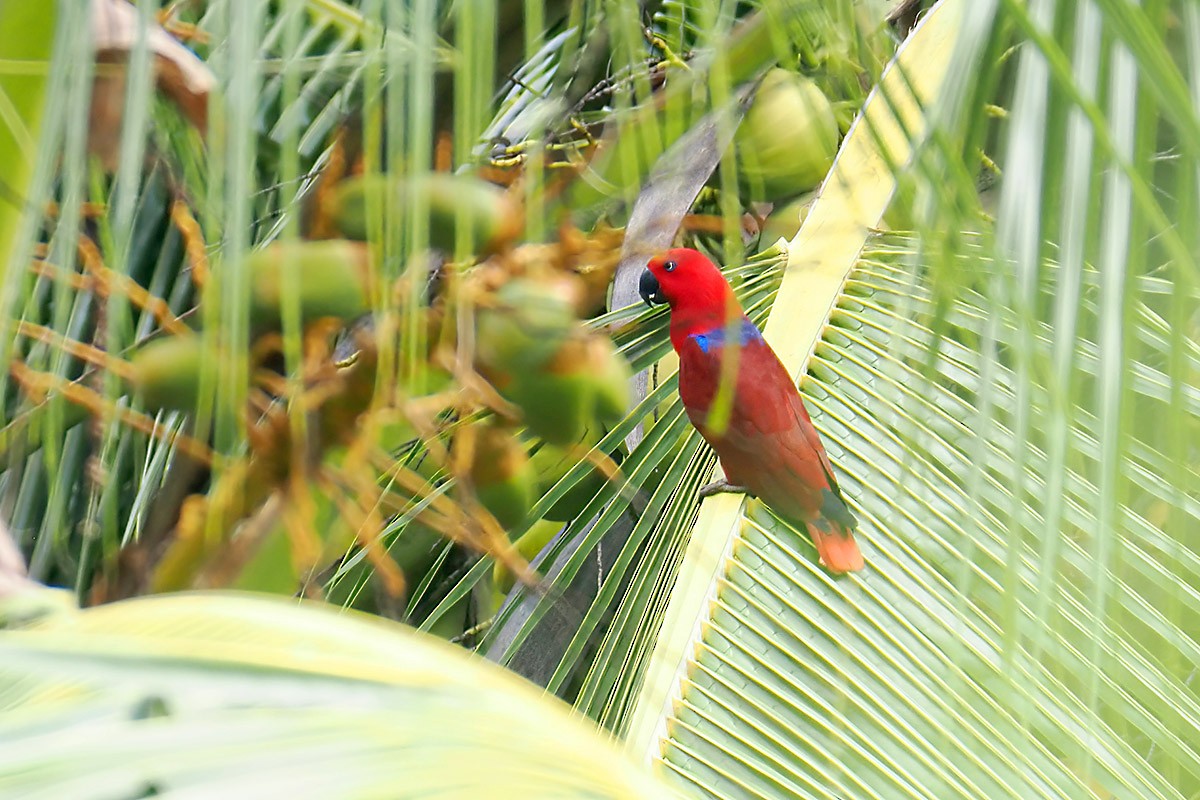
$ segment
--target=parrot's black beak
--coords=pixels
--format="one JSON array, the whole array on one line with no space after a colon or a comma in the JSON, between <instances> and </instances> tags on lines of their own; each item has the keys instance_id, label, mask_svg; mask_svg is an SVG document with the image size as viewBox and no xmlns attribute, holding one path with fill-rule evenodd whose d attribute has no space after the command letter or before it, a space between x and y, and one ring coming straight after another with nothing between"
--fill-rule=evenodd
<instances>
[{"instance_id":1,"label":"parrot's black beak","mask_svg":"<svg viewBox=\"0 0 1200 800\"><path fill-rule=\"evenodd\" d=\"M652 305L665 302L665 298L661 297L661 288L657 279L651 271L647 269L641 274L639 282L639 293L642 298L648 305Z\"/></svg>"}]
</instances>

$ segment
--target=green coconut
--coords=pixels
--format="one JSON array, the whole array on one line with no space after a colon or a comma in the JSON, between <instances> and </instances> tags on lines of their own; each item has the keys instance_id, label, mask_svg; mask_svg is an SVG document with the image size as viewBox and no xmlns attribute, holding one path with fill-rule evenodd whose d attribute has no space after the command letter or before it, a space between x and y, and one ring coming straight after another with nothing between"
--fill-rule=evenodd
<instances>
[{"instance_id":1,"label":"green coconut","mask_svg":"<svg viewBox=\"0 0 1200 800\"><path fill-rule=\"evenodd\" d=\"M513 373L499 390L523 411L524 422L530 431L547 442L557 445L569 445L580 441L588 428L598 422L610 422L621 419L628 411L630 366L616 351L611 341L606 337L579 329L561 345L540 369Z\"/></svg>"},{"instance_id":2,"label":"green coconut","mask_svg":"<svg viewBox=\"0 0 1200 800\"><path fill-rule=\"evenodd\" d=\"M829 171L837 151L839 132L832 105L814 81L797 73L775 67L765 76L752 103L735 135L734 145L738 163L739 189L751 199L772 202L796 196L817 186Z\"/></svg>"},{"instance_id":3,"label":"green coconut","mask_svg":"<svg viewBox=\"0 0 1200 800\"><path fill-rule=\"evenodd\" d=\"M595 391L592 381L582 369L566 371L543 370L535 373L516 376L504 395L521 409L526 426L533 434L552 444L565 445L579 441L593 419Z\"/></svg>"},{"instance_id":4,"label":"green coconut","mask_svg":"<svg viewBox=\"0 0 1200 800\"><path fill-rule=\"evenodd\" d=\"M174 410L192 412L197 409L202 383L206 384L211 393L215 390L218 361L205 350L202 339L198 336L166 336L146 343L133 356L130 363L131 373L128 379L129 388L139 398L146 409L153 411Z\"/></svg>"},{"instance_id":5,"label":"green coconut","mask_svg":"<svg viewBox=\"0 0 1200 800\"><path fill-rule=\"evenodd\" d=\"M571 295L564 284L555 281L526 278L517 278L509 281L496 292L491 304L480 308L476 316L476 358L489 371L509 373L538 369L546 363L578 327Z\"/></svg>"},{"instance_id":6,"label":"green coconut","mask_svg":"<svg viewBox=\"0 0 1200 800\"><path fill-rule=\"evenodd\" d=\"M417 195L425 201L428 214L428 241L433 248L455 253L461 225L467 249L471 254L488 252L511 238L519 228L520 216L504 191L492 184L472 176L443 173L429 173L416 178L381 174L348 178L337 185L332 200L332 216L336 227L346 238L366 241L369 233L368 210L372 209L402 223L407 219L412 197Z\"/></svg>"},{"instance_id":7,"label":"green coconut","mask_svg":"<svg viewBox=\"0 0 1200 800\"><path fill-rule=\"evenodd\" d=\"M596 418L600 421L608 423L620 420L628 413L631 399L630 394L631 369L625 358L618 353L612 341L606 336L595 334L590 339L586 358L588 367L586 371L593 385L595 394L594 409Z\"/></svg>"},{"instance_id":8,"label":"green coconut","mask_svg":"<svg viewBox=\"0 0 1200 800\"><path fill-rule=\"evenodd\" d=\"M250 273L250 317L258 327L278 328L281 324L285 294L284 275L296 286L300 321L305 324L320 318L354 319L370 310L368 291L371 267L368 249L363 243L343 240L321 240L276 243L248 254L242 266Z\"/></svg>"},{"instance_id":9,"label":"green coconut","mask_svg":"<svg viewBox=\"0 0 1200 800\"><path fill-rule=\"evenodd\" d=\"M497 520L503 528L511 528L524 519L536 500L537 477L525 448L510 431L486 422L476 426L473 456L470 475L477 499Z\"/></svg>"}]
</instances>

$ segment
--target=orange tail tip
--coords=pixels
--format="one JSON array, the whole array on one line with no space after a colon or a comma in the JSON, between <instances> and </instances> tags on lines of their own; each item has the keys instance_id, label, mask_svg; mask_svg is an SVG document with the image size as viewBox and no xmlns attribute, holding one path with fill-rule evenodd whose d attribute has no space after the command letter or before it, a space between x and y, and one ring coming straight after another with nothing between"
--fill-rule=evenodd
<instances>
[{"instance_id":1,"label":"orange tail tip","mask_svg":"<svg viewBox=\"0 0 1200 800\"><path fill-rule=\"evenodd\" d=\"M864 567L864 559L851 531L830 526L830 532L823 531L816 525L811 523L807 526L822 563L830 572L841 573L859 571Z\"/></svg>"}]
</instances>

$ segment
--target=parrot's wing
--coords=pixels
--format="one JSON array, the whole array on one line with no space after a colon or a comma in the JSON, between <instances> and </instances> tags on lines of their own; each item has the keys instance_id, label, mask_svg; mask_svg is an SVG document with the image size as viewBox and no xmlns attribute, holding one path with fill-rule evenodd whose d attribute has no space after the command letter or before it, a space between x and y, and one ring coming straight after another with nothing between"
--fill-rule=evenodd
<instances>
[{"instance_id":1,"label":"parrot's wing","mask_svg":"<svg viewBox=\"0 0 1200 800\"><path fill-rule=\"evenodd\" d=\"M836 479L833 473L833 469L819 435L811 420L799 391L791 396L790 411L795 416L797 425L802 432L809 445L818 455L830 485L835 491L839 491Z\"/></svg>"},{"instance_id":2,"label":"parrot's wing","mask_svg":"<svg viewBox=\"0 0 1200 800\"><path fill-rule=\"evenodd\" d=\"M727 348L702 352L700 348L686 345L680 349L681 366L680 391L690 418L719 455L728 480L747 487L779 512L805 519L821 514L831 487L831 472L824 450L786 369L765 342L755 340L738 350L737 378L729 419L722 429L709 415L713 400L720 390L722 358L726 357Z\"/></svg>"},{"instance_id":3,"label":"parrot's wing","mask_svg":"<svg viewBox=\"0 0 1200 800\"><path fill-rule=\"evenodd\" d=\"M861 569L864 561L852 534L857 523L840 494L828 457L789 373L766 343L760 340L749 342L738 351L737 375L728 423L717 430L708 415L720 389L723 348L703 348L685 341L680 349L680 392L690 419L718 454L729 482L744 486L778 513L805 524L824 564L836 573Z\"/></svg>"}]
</instances>

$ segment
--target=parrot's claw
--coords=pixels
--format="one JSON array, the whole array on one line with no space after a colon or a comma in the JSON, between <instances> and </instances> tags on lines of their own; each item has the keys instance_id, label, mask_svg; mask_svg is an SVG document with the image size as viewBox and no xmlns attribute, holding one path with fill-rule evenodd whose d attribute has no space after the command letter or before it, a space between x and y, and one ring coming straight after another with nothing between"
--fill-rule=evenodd
<instances>
[{"instance_id":1,"label":"parrot's claw","mask_svg":"<svg viewBox=\"0 0 1200 800\"><path fill-rule=\"evenodd\" d=\"M707 484L699 489L698 496L703 498L720 493L732 493L749 494L747 487L728 483L725 479L720 479Z\"/></svg>"}]
</instances>

